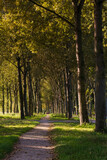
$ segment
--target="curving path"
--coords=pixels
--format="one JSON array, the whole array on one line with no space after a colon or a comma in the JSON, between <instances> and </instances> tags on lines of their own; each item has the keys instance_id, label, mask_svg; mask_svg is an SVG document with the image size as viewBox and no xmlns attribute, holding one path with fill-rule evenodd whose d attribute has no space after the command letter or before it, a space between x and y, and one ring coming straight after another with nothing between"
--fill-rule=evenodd
<instances>
[{"instance_id":1,"label":"curving path","mask_svg":"<svg viewBox=\"0 0 107 160\"><path fill-rule=\"evenodd\" d=\"M4 160L53 160L53 148L54 148L51 143L48 135L49 128L50 130L51 123L48 122L49 116L47 115L46 117L41 120L40 119L40 124L33 129L26 133L21 136L18 143L17 143L15 151L8 157Z\"/></svg>"}]
</instances>

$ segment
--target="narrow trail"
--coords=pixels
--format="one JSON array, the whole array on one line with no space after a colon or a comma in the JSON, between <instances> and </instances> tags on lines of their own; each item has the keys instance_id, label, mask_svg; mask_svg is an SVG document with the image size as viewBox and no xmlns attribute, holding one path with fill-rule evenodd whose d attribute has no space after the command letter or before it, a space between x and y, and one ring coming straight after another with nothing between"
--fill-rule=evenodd
<instances>
[{"instance_id":1,"label":"narrow trail","mask_svg":"<svg viewBox=\"0 0 107 160\"><path fill-rule=\"evenodd\" d=\"M48 132L50 128L51 124L51 123L48 122L49 116L47 115L46 117L41 120L40 119L40 124L33 129L26 133L21 136L18 143L17 143L15 151L11 154L10 155L10 156L3 160L53 160L53 150L54 146L52 146L52 145L49 138Z\"/></svg>"}]
</instances>

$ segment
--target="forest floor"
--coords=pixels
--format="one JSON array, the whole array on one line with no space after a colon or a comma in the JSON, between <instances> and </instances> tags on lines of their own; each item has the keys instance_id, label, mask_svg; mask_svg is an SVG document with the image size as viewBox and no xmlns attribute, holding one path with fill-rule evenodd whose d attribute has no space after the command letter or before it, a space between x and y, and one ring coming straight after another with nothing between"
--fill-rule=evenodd
<instances>
[{"instance_id":1,"label":"forest floor","mask_svg":"<svg viewBox=\"0 0 107 160\"><path fill-rule=\"evenodd\" d=\"M94 132L95 122L95 120L90 120L90 122L92 123L81 126L79 125L79 121L78 117L74 117L73 119L69 120L62 116L63 117L56 115L48 115L40 120L39 119L40 124L39 124L35 127L29 131L20 136L19 140L14 147L14 151L3 160L53 160L57 159L62 160L69 160L73 159L78 160L81 154L82 158L81 159L85 160L87 156L87 160L93 160L91 159L98 160L102 160L102 157L106 160L107 157L105 153L106 153L107 149L107 145L105 145L105 140L107 143L107 135ZM37 121L34 119L32 119L32 123Z\"/></svg>"},{"instance_id":2,"label":"forest floor","mask_svg":"<svg viewBox=\"0 0 107 160\"><path fill-rule=\"evenodd\" d=\"M54 152L57 154L58 160L107 160L107 134L105 133L98 133L94 131L95 125L94 123L84 124L81 127L79 123L80 122L71 122L57 121L53 123L53 127L51 132L50 133L51 138L55 145L55 147Z\"/></svg>"},{"instance_id":3,"label":"forest floor","mask_svg":"<svg viewBox=\"0 0 107 160\"><path fill-rule=\"evenodd\" d=\"M53 158L53 150L54 146L51 144L48 132L49 132L51 125L51 123L48 123L49 115L45 116L47 117L42 118L42 120L40 120L40 124L38 125L34 128L26 133L25 133L20 137L18 142L15 146L14 148L15 148L13 152L3 160L52 160Z\"/></svg>"}]
</instances>

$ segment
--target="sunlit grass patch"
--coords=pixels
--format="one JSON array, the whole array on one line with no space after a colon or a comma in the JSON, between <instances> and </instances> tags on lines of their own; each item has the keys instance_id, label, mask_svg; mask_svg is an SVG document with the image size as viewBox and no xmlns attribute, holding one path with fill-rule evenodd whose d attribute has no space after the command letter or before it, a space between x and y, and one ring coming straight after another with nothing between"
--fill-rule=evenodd
<instances>
[{"instance_id":1,"label":"sunlit grass patch","mask_svg":"<svg viewBox=\"0 0 107 160\"><path fill-rule=\"evenodd\" d=\"M38 113L39 114L35 113L34 112L33 116L29 116L31 117L27 116L26 115L25 119L29 119L30 118L32 120L39 120L44 117L46 116L46 114Z\"/></svg>"},{"instance_id":2,"label":"sunlit grass patch","mask_svg":"<svg viewBox=\"0 0 107 160\"><path fill-rule=\"evenodd\" d=\"M20 119L20 113L10 113L4 114L0 113L0 119L8 119L6 118L11 119ZM39 120L47 115L40 113L36 114L38 113L34 113L33 116L25 116L25 119L38 120Z\"/></svg>"},{"instance_id":3,"label":"sunlit grass patch","mask_svg":"<svg viewBox=\"0 0 107 160\"><path fill-rule=\"evenodd\" d=\"M67 119L65 114L50 114L50 120L68 120L68 117ZM71 119L72 120L80 121L79 120L79 116L77 115L73 115Z\"/></svg>"},{"instance_id":4,"label":"sunlit grass patch","mask_svg":"<svg viewBox=\"0 0 107 160\"><path fill-rule=\"evenodd\" d=\"M94 132L95 125L93 124L88 124L80 126L79 123L55 123L54 128L51 133L52 140L55 142L56 146L56 148L55 149L58 155L59 160L107 160L107 136L106 134L98 133Z\"/></svg>"},{"instance_id":5,"label":"sunlit grass patch","mask_svg":"<svg viewBox=\"0 0 107 160\"><path fill-rule=\"evenodd\" d=\"M11 118L15 119L19 119L20 118L20 114L18 113L8 113L4 114L0 113L0 119L8 119L6 118L10 119L8 118L13 119Z\"/></svg>"},{"instance_id":6,"label":"sunlit grass patch","mask_svg":"<svg viewBox=\"0 0 107 160\"><path fill-rule=\"evenodd\" d=\"M3 118L3 116L0 117L0 159L4 158L6 154L7 154L12 151L13 147L13 146L17 141L19 137L21 134L26 132L32 128L36 126L35 125L39 124L40 123L36 121L35 122L36 118L33 120L30 119L32 118L27 119L29 118L22 120L20 120L18 116L10 117L12 116L7 115L7 116L6 118L6 114ZM41 116L39 115L38 119L40 119Z\"/></svg>"},{"instance_id":7,"label":"sunlit grass patch","mask_svg":"<svg viewBox=\"0 0 107 160\"><path fill-rule=\"evenodd\" d=\"M65 114L50 114L50 120L66 120L69 119L65 117Z\"/></svg>"}]
</instances>

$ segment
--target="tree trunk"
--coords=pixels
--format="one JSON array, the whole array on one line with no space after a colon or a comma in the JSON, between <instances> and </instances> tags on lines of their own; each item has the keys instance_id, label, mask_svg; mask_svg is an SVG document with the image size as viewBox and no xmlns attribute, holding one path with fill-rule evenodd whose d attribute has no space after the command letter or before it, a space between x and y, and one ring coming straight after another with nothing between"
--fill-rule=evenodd
<instances>
[{"instance_id":1,"label":"tree trunk","mask_svg":"<svg viewBox=\"0 0 107 160\"><path fill-rule=\"evenodd\" d=\"M23 96L22 85L21 72L20 59L20 57L17 58L18 68L18 76L19 84L19 88L20 102L20 109L21 115L21 119L24 119L24 115L23 104Z\"/></svg>"},{"instance_id":2,"label":"tree trunk","mask_svg":"<svg viewBox=\"0 0 107 160\"><path fill-rule=\"evenodd\" d=\"M78 101L78 94L77 87L77 83L76 86L76 114L78 115L79 114L79 110Z\"/></svg>"},{"instance_id":3,"label":"tree trunk","mask_svg":"<svg viewBox=\"0 0 107 160\"><path fill-rule=\"evenodd\" d=\"M55 111L55 109L54 106L55 108L54 104L54 100L52 98L52 113L56 112Z\"/></svg>"},{"instance_id":4,"label":"tree trunk","mask_svg":"<svg viewBox=\"0 0 107 160\"><path fill-rule=\"evenodd\" d=\"M59 83L59 92L60 106L60 112L63 116L64 110L64 105L63 92L63 84L62 77Z\"/></svg>"},{"instance_id":5,"label":"tree trunk","mask_svg":"<svg viewBox=\"0 0 107 160\"><path fill-rule=\"evenodd\" d=\"M68 96L68 113L69 113L68 117L69 119L72 118L72 110L73 106L72 101L72 87L71 80L72 76L71 72L67 70L67 82Z\"/></svg>"},{"instance_id":6,"label":"tree trunk","mask_svg":"<svg viewBox=\"0 0 107 160\"><path fill-rule=\"evenodd\" d=\"M27 86L26 82L27 74L26 66L25 65L26 65L24 61L24 104L25 111L25 115L28 116L28 112L27 101Z\"/></svg>"},{"instance_id":7,"label":"tree trunk","mask_svg":"<svg viewBox=\"0 0 107 160\"><path fill-rule=\"evenodd\" d=\"M32 82L31 75L30 64L28 64L29 72L28 82L29 86L29 116L33 115L33 95Z\"/></svg>"},{"instance_id":8,"label":"tree trunk","mask_svg":"<svg viewBox=\"0 0 107 160\"><path fill-rule=\"evenodd\" d=\"M105 112L106 114L105 97L105 69L103 53L103 43L102 39L103 41L102 30L102 4L103 0L96 0L94 3L94 49L96 57L96 88L95 93L96 91L95 95L96 101L96 131L98 131L99 132L104 130L106 123L106 116Z\"/></svg>"},{"instance_id":9,"label":"tree trunk","mask_svg":"<svg viewBox=\"0 0 107 160\"><path fill-rule=\"evenodd\" d=\"M10 86L10 113L12 113L12 99L11 88L11 84Z\"/></svg>"},{"instance_id":10,"label":"tree trunk","mask_svg":"<svg viewBox=\"0 0 107 160\"><path fill-rule=\"evenodd\" d=\"M17 83L15 81L14 90L14 113L18 113L18 92Z\"/></svg>"},{"instance_id":11,"label":"tree trunk","mask_svg":"<svg viewBox=\"0 0 107 160\"><path fill-rule=\"evenodd\" d=\"M84 57L82 49L82 38L81 23L81 10L77 5L75 8L75 23L76 29L75 27L76 37L76 52L77 68L77 74L78 94L79 105L80 121L80 125L81 125L85 122L89 122L88 115L88 113L86 105L85 89L85 70L84 72L85 66L84 61Z\"/></svg>"},{"instance_id":12,"label":"tree trunk","mask_svg":"<svg viewBox=\"0 0 107 160\"><path fill-rule=\"evenodd\" d=\"M9 113L9 93L8 82L6 86L7 88L7 113Z\"/></svg>"},{"instance_id":13,"label":"tree trunk","mask_svg":"<svg viewBox=\"0 0 107 160\"><path fill-rule=\"evenodd\" d=\"M65 69L64 76L64 88L65 100L65 109L66 119L68 116L68 109L67 96L67 80L66 71Z\"/></svg>"},{"instance_id":14,"label":"tree trunk","mask_svg":"<svg viewBox=\"0 0 107 160\"><path fill-rule=\"evenodd\" d=\"M42 110L41 98L40 85L40 79L37 84L37 95L38 107L38 113L43 111Z\"/></svg>"},{"instance_id":15,"label":"tree trunk","mask_svg":"<svg viewBox=\"0 0 107 160\"><path fill-rule=\"evenodd\" d=\"M34 94L34 98L35 96L34 101L34 108L36 114L37 112L37 97L36 99L37 95L37 91L35 89Z\"/></svg>"},{"instance_id":16,"label":"tree trunk","mask_svg":"<svg viewBox=\"0 0 107 160\"><path fill-rule=\"evenodd\" d=\"M4 83L2 86L2 112L4 115L5 111L5 107L4 109L5 105L5 98L4 93L5 95L4 90Z\"/></svg>"}]
</instances>

